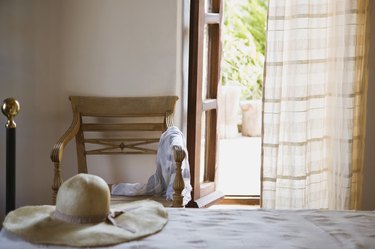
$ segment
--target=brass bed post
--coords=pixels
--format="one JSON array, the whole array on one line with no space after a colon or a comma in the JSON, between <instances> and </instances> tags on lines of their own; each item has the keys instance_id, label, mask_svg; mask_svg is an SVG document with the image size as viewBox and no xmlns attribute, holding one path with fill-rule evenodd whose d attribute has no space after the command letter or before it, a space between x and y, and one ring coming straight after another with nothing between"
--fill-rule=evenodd
<instances>
[{"instance_id":1,"label":"brass bed post","mask_svg":"<svg viewBox=\"0 0 375 249\"><path fill-rule=\"evenodd\" d=\"M2 110L3 114L7 117L6 130L6 214L15 209L15 182L16 152L16 123L14 122L14 118L20 110L20 106L17 100L13 98L8 98L3 101Z\"/></svg>"}]
</instances>

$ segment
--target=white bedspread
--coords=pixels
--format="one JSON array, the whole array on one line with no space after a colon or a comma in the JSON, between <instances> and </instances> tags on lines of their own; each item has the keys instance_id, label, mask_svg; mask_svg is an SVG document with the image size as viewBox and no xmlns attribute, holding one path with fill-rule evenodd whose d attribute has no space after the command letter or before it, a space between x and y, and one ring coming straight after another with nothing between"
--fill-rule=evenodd
<instances>
[{"instance_id":1,"label":"white bedspread","mask_svg":"<svg viewBox=\"0 0 375 249\"><path fill-rule=\"evenodd\" d=\"M166 226L161 232L138 241L134 241L117 245L113 248L121 249L130 248L143 248L147 249L156 248L236 248L309 248L329 249L334 248L340 249L351 248L375 248L375 212L369 211L352 212L334 211L299 210L295 211L255 210L207 209L173 209L168 209L169 220ZM0 234L0 248L67 248L63 247L33 245L19 239L3 230Z\"/></svg>"}]
</instances>

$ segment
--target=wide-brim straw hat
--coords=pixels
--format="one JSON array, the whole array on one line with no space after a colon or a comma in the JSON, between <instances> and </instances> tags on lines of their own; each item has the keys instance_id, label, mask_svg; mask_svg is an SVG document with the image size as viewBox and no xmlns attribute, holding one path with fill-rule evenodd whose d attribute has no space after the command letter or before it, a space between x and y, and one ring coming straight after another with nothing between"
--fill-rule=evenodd
<instances>
[{"instance_id":1,"label":"wide-brim straw hat","mask_svg":"<svg viewBox=\"0 0 375 249\"><path fill-rule=\"evenodd\" d=\"M155 233L163 229L167 221L168 216L164 207L160 204L154 201L149 200L137 201L125 204L121 204L110 206L110 195L108 186L104 180L100 177L88 174L79 174L62 183L57 196L56 206L47 205L39 206L27 206L19 208L9 213L4 220L3 227L7 231L17 235L23 239L33 243L71 246L78 247L85 247L108 246L144 237Z\"/></svg>"}]
</instances>

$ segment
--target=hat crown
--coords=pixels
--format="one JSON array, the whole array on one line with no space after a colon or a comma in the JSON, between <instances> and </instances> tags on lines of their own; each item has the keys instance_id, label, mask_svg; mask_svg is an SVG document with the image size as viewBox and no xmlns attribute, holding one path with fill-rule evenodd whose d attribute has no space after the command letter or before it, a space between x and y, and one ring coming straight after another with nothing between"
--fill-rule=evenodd
<instances>
[{"instance_id":1,"label":"hat crown","mask_svg":"<svg viewBox=\"0 0 375 249\"><path fill-rule=\"evenodd\" d=\"M97 176L88 174L79 174L62 183L57 195L55 217L68 222L77 223L96 223L101 222L105 219L109 212L110 204L110 194L108 185L103 179Z\"/></svg>"}]
</instances>

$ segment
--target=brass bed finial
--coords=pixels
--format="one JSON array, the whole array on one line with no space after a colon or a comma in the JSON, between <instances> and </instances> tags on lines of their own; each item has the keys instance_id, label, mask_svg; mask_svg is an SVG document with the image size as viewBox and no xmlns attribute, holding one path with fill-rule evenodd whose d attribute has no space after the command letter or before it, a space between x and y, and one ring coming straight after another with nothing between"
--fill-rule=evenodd
<instances>
[{"instance_id":1,"label":"brass bed finial","mask_svg":"<svg viewBox=\"0 0 375 249\"><path fill-rule=\"evenodd\" d=\"M20 105L18 101L16 99L12 98L8 98L4 100L1 108L2 112L8 119L6 124L6 128L14 128L16 127L16 123L14 122L14 118L18 113L20 110Z\"/></svg>"},{"instance_id":2,"label":"brass bed finial","mask_svg":"<svg viewBox=\"0 0 375 249\"><path fill-rule=\"evenodd\" d=\"M8 98L4 100L1 108L3 113L7 118L7 122L5 126L6 128L6 205L5 210L6 208L6 214L15 209L15 195L16 191L15 186L15 181L16 173L15 175L16 161L16 124L14 121L15 116L17 115L20 110L20 105L18 101L13 98Z\"/></svg>"}]
</instances>

